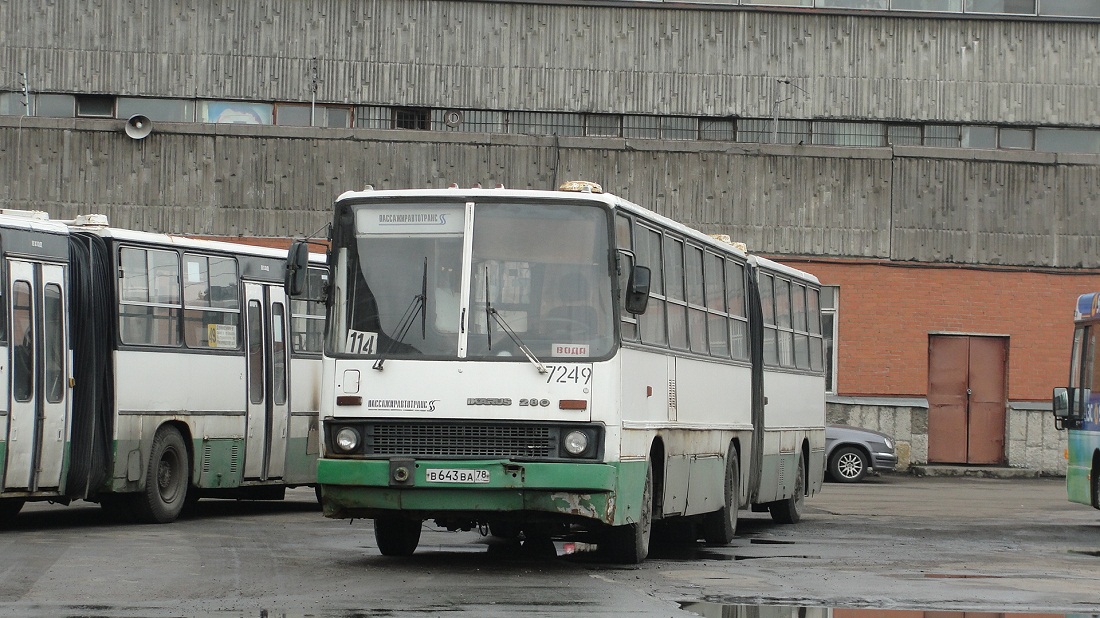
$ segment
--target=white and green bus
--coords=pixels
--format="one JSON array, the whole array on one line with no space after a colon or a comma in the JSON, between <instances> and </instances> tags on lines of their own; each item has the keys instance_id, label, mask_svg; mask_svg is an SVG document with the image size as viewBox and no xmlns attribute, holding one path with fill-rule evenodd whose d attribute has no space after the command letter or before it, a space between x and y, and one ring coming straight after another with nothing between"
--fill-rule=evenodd
<instances>
[{"instance_id":1,"label":"white and green bus","mask_svg":"<svg viewBox=\"0 0 1100 618\"><path fill-rule=\"evenodd\" d=\"M414 552L425 519L450 529L488 528L494 535L544 537L568 531L594 533L610 558L635 563L646 558L655 521L687 524L709 542L726 544L734 537L739 509L769 510L778 522L798 522L806 496L820 490L823 473L825 389L817 280L807 273L755 256L601 190L592 183L568 183L559 191L468 189L360 191L344 193L335 203L321 399L323 444L317 472L326 517L373 519L379 550L389 556ZM287 291L298 295L304 263L290 260Z\"/></svg>"},{"instance_id":2,"label":"white and green bus","mask_svg":"<svg viewBox=\"0 0 1100 618\"><path fill-rule=\"evenodd\" d=\"M98 214L69 222L51 221L43 212L0 212L0 525L12 522L27 501L95 501L137 522L164 523L176 519L185 503L203 496L276 499L290 486L315 484L324 305L288 301L283 288L287 251L110 228ZM315 255L306 269L306 284L316 289L325 275L323 256Z\"/></svg>"}]
</instances>

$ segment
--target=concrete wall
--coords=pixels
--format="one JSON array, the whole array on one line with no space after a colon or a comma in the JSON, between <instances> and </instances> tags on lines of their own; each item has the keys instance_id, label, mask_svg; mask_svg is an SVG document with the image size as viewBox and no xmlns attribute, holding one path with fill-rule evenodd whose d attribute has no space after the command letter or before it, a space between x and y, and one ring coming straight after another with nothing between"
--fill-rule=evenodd
<instances>
[{"instance_id":1,"label":"concrete wall","mask_svg":"<svg viewBox=\"0 0 1100 618\"><path fill-rule=\"evenodd\" d=\"M827 405L827 422L857 426L881 431L894 437L899 458L898 471L909 471L911 467L928 464L928 416L927 401L918 399L860 398L832 397ZM1008 405L1006 420L1006 465L1047 476L1064 476L1067 468L1064 452L1068 445L1066 432L1055 430L1049 402L1013 402Z\"/></svg>"},{"instance_id":2,"label":"concrete wall","mask_svg":"<svg viewBox=\"0 0 1100 618\"><path fill-rule=\"evenodd\" d=\"M721 116L831 118L1100 126L1100 40L1095 23L1025 20L849 15L710 7L610 6L428 0L251 0L201 1L111 0L91 3L10 0L0 3L0 23L8 24L0 48L0 68L30 72L33 90L147 96L310 101L316 65L318 102L460 108ZM795 96L775 107L792 89L777 97L777 79L788 79L810 94Z\"/></svg>"},{"instance_id":3,"label":"concrete wall","mask_svg":"<svg viewBox=\"0 0 1100 618\"><path fill-rule=\"evenodd\" d=\"M388 130L346 130L159 122L150 136L137 142L122 134L122 120L0 117L0 207L37 208L65 218L92 210L108 214L116 225L156 231L227 236L284 236L311 234L329 221L331 203L341 192L371 184L378 188L446 187L451 183L548 189L570 179L594 179L606 189L691 226L746 242L751 251L779 255L830 255L910 261L964 262L1071 268L1100 266L1100 156L913 148L849 148L606 138L568 138Z\"/></svg>"}]
</instances>

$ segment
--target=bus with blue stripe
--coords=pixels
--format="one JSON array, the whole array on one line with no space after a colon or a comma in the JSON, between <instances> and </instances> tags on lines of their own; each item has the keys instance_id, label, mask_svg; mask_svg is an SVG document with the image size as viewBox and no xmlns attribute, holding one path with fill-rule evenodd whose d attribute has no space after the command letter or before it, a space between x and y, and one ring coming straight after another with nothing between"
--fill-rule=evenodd
<instances>
[{"instance_id":1,"label":"bus with blue stripe","mask_svg":"<svg viewBox=\"0 0 1100 618\"><path fill-rule=\"evenodd\" d=\"M1069 386L1054 388L1053 409L1057 428L1068 430L1067 471L1067 493L1070 501L1090 505L1100 510L1100 388L1100 296L1100 291L1081 295L1077 302L1070 369Z\"/></svg>"}]
</instances>

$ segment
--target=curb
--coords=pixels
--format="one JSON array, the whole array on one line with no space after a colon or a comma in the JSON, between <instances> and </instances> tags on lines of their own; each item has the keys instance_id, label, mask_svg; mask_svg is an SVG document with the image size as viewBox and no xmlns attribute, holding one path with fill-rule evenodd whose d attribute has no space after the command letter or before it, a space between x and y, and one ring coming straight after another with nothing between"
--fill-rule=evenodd
<instances>
[{"instance_id":1,"label":"curb","mask_svg":"<svg viewBox=\"0 0 1100 618\"><path fill-rule=\"evenodd\" d=\"M1021 468L986 466L919 465L911 465L908 470L911 475L919 477L966 477L1012 479L1017 478L1038 478L1042 476L1038 470Z\"/></svg>"}]
</instances>

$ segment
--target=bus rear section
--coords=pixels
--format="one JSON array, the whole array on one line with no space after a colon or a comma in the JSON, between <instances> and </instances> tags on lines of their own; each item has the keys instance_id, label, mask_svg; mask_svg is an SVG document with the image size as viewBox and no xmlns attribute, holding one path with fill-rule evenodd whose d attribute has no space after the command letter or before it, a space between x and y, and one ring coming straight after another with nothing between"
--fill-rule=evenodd
<instances>
[{"instance_id":1,"label":"bus rear section","mask_svg":"<svg viewBox=\"0 0 1100 618\"><path fill-rule=\"evenodd\" d=\"M8 230L0 220L4 280L13 288L5 295L4 340L18 330L20 344L8 349L16 369L5 383L11 385L0 447L0 515L9 522L27 501L68 502L81 499L97 502L124 519L158 524L175 520L185 505L201 497L279 498L289 486L315 484L322 309L307 301L288 302L283 289L284 251L109 228L104 217L93 215L70 222L38 222L35 228ZM317 258L311 271L314 286L323 275L323 260Z\"/></svg>"}]
</instances>

